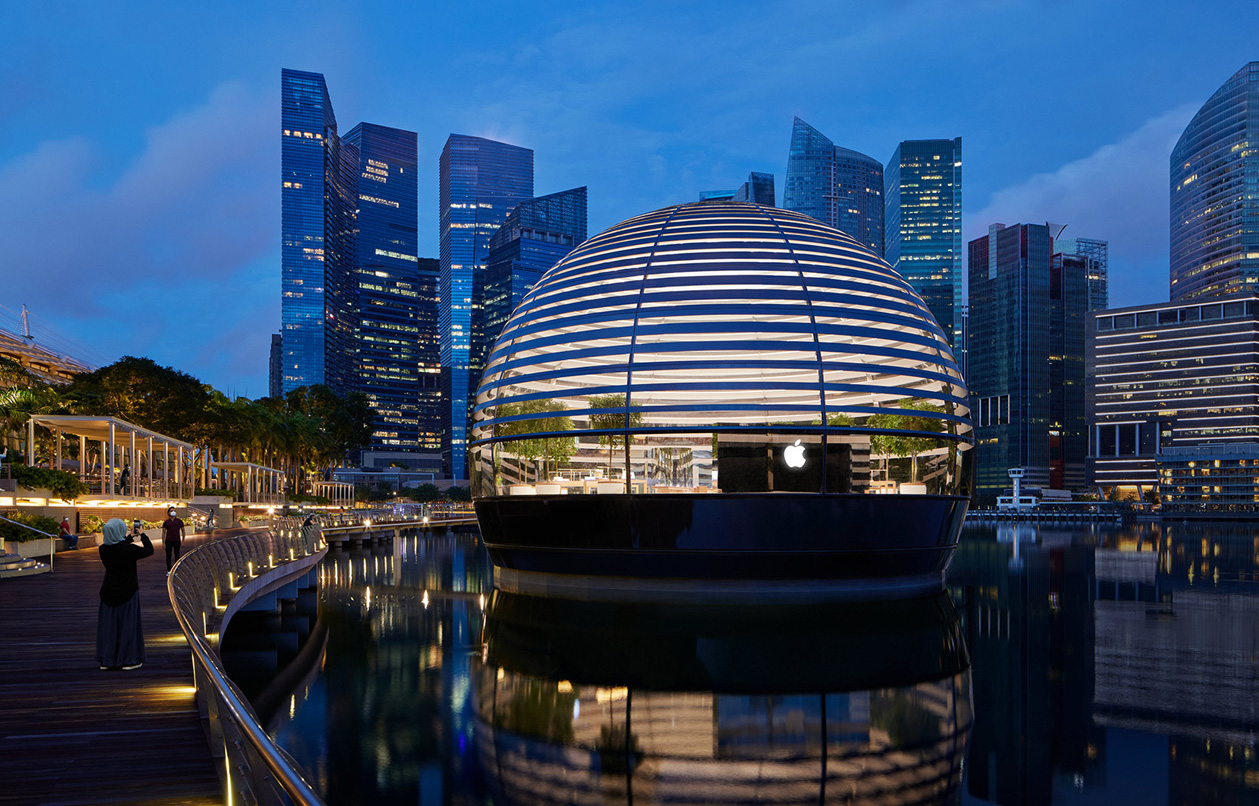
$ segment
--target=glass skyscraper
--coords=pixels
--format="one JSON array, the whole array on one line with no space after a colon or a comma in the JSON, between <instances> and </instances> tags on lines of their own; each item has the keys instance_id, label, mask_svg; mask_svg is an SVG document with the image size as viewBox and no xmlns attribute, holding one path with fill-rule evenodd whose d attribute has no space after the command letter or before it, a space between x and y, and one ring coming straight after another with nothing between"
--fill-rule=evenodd
<instances>
[{"instance_id":1,"label":"glass skyscraper","mask_svg":"<svg viewBox=\"0 0 1259 806\"><path fill-rule=\"evenodd\" d=\"M362 122L345 135L344 142L353 146L357 156L357 197L356 276L359 304L359 325L356 343L357 389L365 394L375 415L370 447L375 450L413 451L420 447L417 390L419 382L418 334L419 284L417 246L417 135L413 132Z\"/></svg>"},{"instance_id":2,"label":"glass skyscraper","mask_svg":"<svg viewBox=\"0 0 1259 806\"><path fill-rule=\"evenodd\" d=\"M552 267L587 238L587 188L583 186L523 202L515 207L490 241L486 269L478 274L479 315L474 323L474 342L475 364L483 367L491 349L503 326L523 297L546 270Z\"/></svg>"},{"instance_id":3,"label":"glass skyscraper","mask_svg":"<svg viewBox=\"0 0 1259 806\"><path fill-rule=\"evenodd\" d=\"M995 499L1009 484L1009 468L1024 467L1028 486L1057 489L1082 489L1085 484L1085 466L1088 449L1086 426L1085 329L1092 299L1107 295L1103 279L1100 290L1091 279L1096 261L1084 255L1057 253L1049 225L1018 225L1007 227L996 224L985 237L969 242L968 386L972 396L972 415L977 432L976 492L985 499Z\"/></svg>"},{"instance_id":4,"label":"glass skyscraper","mask_svg":"<svg viewBox=\"0 0 1259 806\"><path fill-rule=\"evenodd\" d=\"M772 207L776 205L775 194L774 175L770 173L756 172L750 172L748 180L735 191L732 197L732 201L749 202Z\"/></svg>"},{"instance_id":5,"label":"glass skyscraper","mask_svg":"<svg viewBox=\"0 0 1259 806\"><path fill-rule=\"evenodd\" d=\"M356 327L357 289L352 265L355 209L358 203L353 191L357 160L354 147L343 148L324 78L321 74L284 69L281 78L282 249L281 253L282 315L282 393L311 384L325 384L344 394L354 386L354 335Z\"/></svg>"},{"instance_id":6,"label":"glass skyscraper","mask_svg":"<svg viewBox=\"0 0 1259 806\"><path fill-rule=\"evenodd\" d=\"M475 297L475 272L485 265L490 240L515 205L533 198L533 150L478 137L450 134L439 162L440 314L443 467L453 479L467 479L466 454L468 422L480 368L472 351Z\"/></svg>"},{"instance_id":7,"label":"glass skyscraper","mask_svg":"<svg viewBox=\"0 0 1259 806\"><path fill-rule=\"evenodd\" d=\"M1249 63L1224 83L1198 111L1180 137L1170 156L1170 298L1172 302L1214 295L1256 292L1259 281L1259 61Z\"/></svg>"},{"instance_id":8,"label":"glass skyscraper","mask_svg":"<svg viewBox=\"0 0 1259 806\"><path fill-rule=\"evenodd\" d=\"M964 303L962 251L962 144L960 139L903 141L895 150L885 170L886 202L884 257L920 294L951 341L956 344L960 328L960 309ZM976 313L973 301L970 313Z\"/></svg>"},{"instance_id":9,"label":"glass skyscraper","mask_svg":"<svg viewBox=\"0 0 1259 806\"><path fill-rule=\"evenodd\" d=\"M847 233L880 255L884 255L884 168L877 160L855 151L837 146L813 127L798 117L794 119L784 192L784 208L805 214Z\"/></svg>"}]
</instances>

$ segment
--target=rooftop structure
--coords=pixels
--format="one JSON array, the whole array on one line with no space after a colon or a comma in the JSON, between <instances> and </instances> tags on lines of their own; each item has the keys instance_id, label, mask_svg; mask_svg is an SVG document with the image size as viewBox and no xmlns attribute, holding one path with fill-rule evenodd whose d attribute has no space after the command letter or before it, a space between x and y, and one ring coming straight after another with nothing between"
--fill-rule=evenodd
<instances>
[{"instance_id":1,"label":"rooftop structure","mask_svg":"<svg viewBox=\"0 0 1259 806\"><path fill-rule=\"evenodd\" d=\"M76 359L47 350L31 340L0 328L0 357L13 361L39 380L52 384L67 384L75 374L93 371L94 368Z\"/></svg>"}]
</instances>

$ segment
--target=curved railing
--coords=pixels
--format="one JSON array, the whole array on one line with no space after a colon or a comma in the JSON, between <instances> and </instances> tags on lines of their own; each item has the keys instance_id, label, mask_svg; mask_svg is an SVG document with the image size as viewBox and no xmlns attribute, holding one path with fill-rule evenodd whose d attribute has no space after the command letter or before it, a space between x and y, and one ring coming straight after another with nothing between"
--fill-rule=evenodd
<instances>
[{"instance_id":1,"label":"curved railing","mask_svg":"<svg viewBox=\"0 0 1259 806\"><path fill-rule=\"evenodd\" d=\"M191 649L198 704L203 718L207 719L211 752L223 760L224 783L230 803L320 805L323 801L294 760L269 737L246 698L226 674L218 650L219 636L235 612L259 596L281 588L309 571L327 552L320 525L313 521L303 527L301 519L278 519L270 530L242 535L206 544L179 559L168 578L168 592L177 618Z\"/></svg>"}]
</instances>

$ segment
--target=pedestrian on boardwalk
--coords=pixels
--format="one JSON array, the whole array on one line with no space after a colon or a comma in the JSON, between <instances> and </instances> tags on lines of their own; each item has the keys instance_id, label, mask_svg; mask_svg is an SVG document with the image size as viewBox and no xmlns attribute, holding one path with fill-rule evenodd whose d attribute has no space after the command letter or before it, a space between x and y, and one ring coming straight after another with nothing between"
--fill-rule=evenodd
<instances>
[{"instance_id":1,"label":"pedestrian on boardwalk","mask_svg":"<svg viewBox=\"0 0 1259 806\"><path fill-rule=\"evenodd\" d=\"M118 495L127 495L130 478L130 472L129 465L124 466L120 474Z\"/></svg>"},{"instance_id":2,"label":"pedestrian on boardwalk","mask_svg":"<svg viewBox=\"0 0 1259 806\"><path fill-rule=\"evenodd\" d=\"M185 522L176 516L176 509L172 507L168 509L168 518L163 524L163 539L165 550L167 571L168 575L174 562L180 558L181 544L185 536Z\"/></svg>"},{"instance_id":3,"label":"pedestrian on boardwalk","mask_svg":"<svg viewBox=\"0 0 1259 806\"><path fill-rule=\"evenodd\" d=\"M155 553L148 535L140 532L142 546L136 546L127 536L127 526L121 519L112 518L103 527L103 544L98 551L105 568L105 576L100 591L97 637L97 661L102 670L130 670L140 668L145 660L137 569L137 562Z\"/></svg>"},{"instance_id":4,"label":"pedestrian on boardwalk","mask_svg":"<svg viewBox=\"0 0 1259 806\"><path fill-rule=\"evenodd\" d=\"M78 536L71 531L68 517L63 517L60 526L60 532L59 537L66 540L69 549L77 549L77 544Z\"/></svg>"}]
</instances>

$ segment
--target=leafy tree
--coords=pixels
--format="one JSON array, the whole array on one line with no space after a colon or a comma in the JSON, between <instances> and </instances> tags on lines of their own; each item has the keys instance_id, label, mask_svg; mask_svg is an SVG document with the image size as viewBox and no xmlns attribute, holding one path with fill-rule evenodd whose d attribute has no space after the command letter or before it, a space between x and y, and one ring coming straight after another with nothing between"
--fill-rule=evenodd
<instances>
[{"instance_id":1,"label":"leafy tree","mask_svg":"<svg viewBox=\"0 0 1259 806\"><path fill-rule=\"evenodd\" d=\"M887 433L871 435L871 446L874 451L885 456L911 457L911 481L916 482L918 477L917 458L921 452L934 448L938 442L932 438L900 433ZM872 415L865 421L868 427L902 432L911 431L943 432L946 426L939 418L918 414L881 413ZM903 410L942 413L943 407L920 400L901 400L899 406Z\"/></svg>"},{"instance_id":2,"label":"leafy tree","mask_svg":"<svg viewBox=\"0 0 1259 806\"><path fill-rule=\"evenodd\" d=\"M453 486L445 491L445 499L454 502L468 502L472 500L471 492L469 488L457 486Z\"/></svg>"},{"instance_id":3,"label":"leafy tree","mask_svg":"<svg viewBox=\"0 0 1259 806\"><path fill-rule=\"evenodd\" d=\"M81 413L118 417L145 428L187 440L201 420L210 396L209 388L192 376L169 367L160 366L150 359L126 356L113 364L76 376L65 394Z\"/></svg>"},{"instance_id":4,"label":"leafy tree","mask_svg":"<svg viewBox=\"0 0 1259 806\"><path fill-rule=\"evenodd\" d=\"M1153 488L1148 488L1143 494L1143 500L1147 503L1153 506L1157 506L1160 504L1161 500L1159 492Z\"/></svg>"},{"instance_id":5,"label":"leafy tree","mask_svg":"<svg viewBox=\"0 0 1259 806\"><path fill-rule=\"evenodd\" d=\"M618 445L625 446L628 431L640 427L643 419L641 412L625 412L590 414L591 429L611 431L599 436L600 445L608 445L608 470L611 475L613 459L613 453ZM588 406L593 409L625 409L627 400L626 395L622 394L595 395L588 399Z\"/></svg>"},{"instance_id":6,"label":"leafy tree","mask_svg":"<svg viewBox=\"0 0 1259 806\"><path fill-rule=\"evenodd\" d=\"M522 435L521 439L509 440L504 443L504 448L523 458L536 462L535 479L541 479L548 464L555 465L567 463L576 452L576 438L572 436L523 436L545 432L571 432L574 428L570 417L564 416L542 416L517 421L498 424L499 435ZM498 408L498 417L507 417L527 414L532 415L558 414L567 410L562 404L553 400L533 400L519 403L505 404Z\"/></svg>"},{"instance_id":7,"label":"leafy tree","mask_svg":"<svg viewBox=\"0 0 1259 806\"><path fill-rule=\"evenodd\" d=\"M411 494L411 499L418 502L429 502L437 500L441 497L441 492L435 484L430 483L426 483L418 486Z\"/></svg>"}]
</instances>

